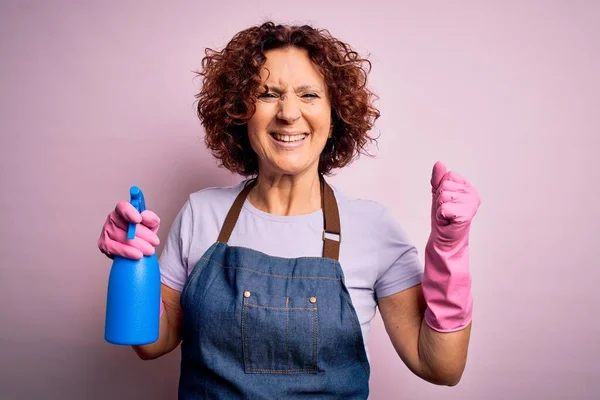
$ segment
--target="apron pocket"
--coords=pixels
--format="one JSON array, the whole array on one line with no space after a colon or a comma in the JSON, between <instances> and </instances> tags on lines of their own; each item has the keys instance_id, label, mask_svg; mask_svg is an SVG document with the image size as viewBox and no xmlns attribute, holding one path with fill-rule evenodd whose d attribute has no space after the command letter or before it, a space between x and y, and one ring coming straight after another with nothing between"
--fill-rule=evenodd
<instances>
[{"instance_id":1,"label":"apron pocket","mask_svg":"<svg viewBox=\"0 0 600 400\"><path fill-rule=\"evenodd\" d=\"M318 343L318 308L314 297L306 297L306 299L296 299L295 303L305 302L308 306L290 306L290 299L285 300L286 307L276 307L259 304L252 301L250 292L245 292L242 315L242 335L245 373L301 374L306 373L317 373Z\"/></svg>"}]
</instances>

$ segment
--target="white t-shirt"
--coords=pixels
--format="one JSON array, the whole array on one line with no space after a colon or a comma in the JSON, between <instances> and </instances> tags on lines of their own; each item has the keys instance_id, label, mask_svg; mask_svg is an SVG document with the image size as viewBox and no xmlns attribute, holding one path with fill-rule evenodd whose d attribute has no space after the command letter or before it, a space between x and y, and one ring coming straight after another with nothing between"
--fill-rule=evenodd
<instances>
[{"instance_id":1,"label":"white t-shirt","mask_svg":"<svg viewBox=\"0 0 600 400\"><path fill-rule=\"evenodd\" d=\"M382 205L374 201L351 198L332 186L339 208L341 231L340 261L344 274L346 284L360 323L366 349L370 332L370 323L376 312L376 299L396 293L419 284L422 278L423 268L416 249L409 241L405 232ZM192 270L209 247L215 243L227 213L245 183L219 188L208 188L191 194L174 221L159 259L162 283L180 292ZM299 216L277 216L259 210L246 200L228 243L233 246L243 246L274 256L292 258L306 256L322 256L323 248L322 236L324 223L322 210Z\"/></svg>"}]
</instances>

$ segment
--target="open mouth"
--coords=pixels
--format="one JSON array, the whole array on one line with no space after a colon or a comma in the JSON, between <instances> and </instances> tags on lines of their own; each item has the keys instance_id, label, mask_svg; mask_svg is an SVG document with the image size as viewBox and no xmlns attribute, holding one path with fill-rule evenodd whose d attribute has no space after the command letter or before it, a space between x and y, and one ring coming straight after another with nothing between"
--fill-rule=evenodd
<instances>
[{"instance_id":1,"label":"open mouth","mask_svg":"<svg viewBox=\"0 0 600 400\"><path fill-rule=\"evenodd\" d=\"M306 134L284 135L275 133L271 133L271 135L276 141L284 143L296 143L300 142L305 139L308 135Z\"/></svg>"}]
</instances>

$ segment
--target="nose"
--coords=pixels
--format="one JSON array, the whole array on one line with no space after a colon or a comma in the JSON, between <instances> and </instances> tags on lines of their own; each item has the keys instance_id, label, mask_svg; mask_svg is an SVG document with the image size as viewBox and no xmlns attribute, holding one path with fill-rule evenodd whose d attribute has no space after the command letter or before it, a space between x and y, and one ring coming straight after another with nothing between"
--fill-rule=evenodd
<instances>
[{"instance_id":1,"label":"nose","mask_svg":"<svg viewBox=\"0 0 600 400\"><path fill-rule=\"evenodd\" d=\"M277 114L277 118L286 122L290 124L294 122L299 119L301 115L301 111L298 103L294 96L284 96L279 102L279 109Z\"/></svg>"}]
</instances>

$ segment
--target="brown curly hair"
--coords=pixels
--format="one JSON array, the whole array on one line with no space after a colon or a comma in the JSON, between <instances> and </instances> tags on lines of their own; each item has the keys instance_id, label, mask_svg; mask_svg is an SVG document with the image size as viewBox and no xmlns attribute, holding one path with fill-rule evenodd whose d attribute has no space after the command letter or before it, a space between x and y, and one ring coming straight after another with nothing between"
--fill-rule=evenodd
<instances>
[{"instance_id":1,"label":"brown curly hair","mask_svg":"<svg viewBox=\"0 0 600 400\"><path fill-rule=\"evenodd\" d=\"M261 81L259 73L266 59L265 54L268 50L293 46L307 50L309 56L323 74L331 100L333 131L320 157L319 172L328 175L332 169L346 166L362 153L369 155L366 146L375 139L368 135L380 113L372 104L376 97L366 86L368 74L372 64L356 52L347 44L335 38L326 30L316 29L308 25L299 26L277 25L270 21L238 32L222 51L207 49L202 60L202 71L195 73L203 78L203 85L197 97L197 114L205 130L205 143L222 166L235 173L245 176L258 174L258 159L250 144L247 132L247 122L253 115Z\"/></svg>"}]
</instances>

